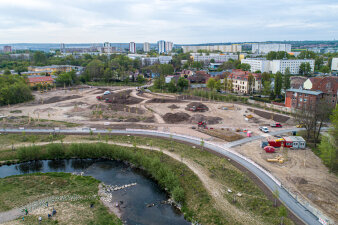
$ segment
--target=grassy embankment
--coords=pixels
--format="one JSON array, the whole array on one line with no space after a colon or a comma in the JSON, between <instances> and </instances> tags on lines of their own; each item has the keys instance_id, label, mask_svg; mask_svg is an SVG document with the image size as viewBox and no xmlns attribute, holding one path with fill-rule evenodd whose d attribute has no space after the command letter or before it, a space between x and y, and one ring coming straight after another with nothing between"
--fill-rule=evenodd
<instances>
[{"instance_id":1,"label":"grassy embankment","mask_svg":"<svg viewBox=\"0 0 338 225\"><path fill-rule=\"evenodd\" d=\"M8 128L13 127L22 127L26 126L33 127L44 127L48 128L61 127L68 127L66 128L79 126L79 124L64 121L60 121L43 119L38 119L30 118L27 116L14 116L16 117L8 118L0 118L0 123L3 128L8 127Z\"/></svg>"},{"instance_id":2,"label":"grassy embankment","mask_svg":"<svg viewBox=\"0 0 338 225\"><path fill-rule=\"evenodd\" d=\"M273 207L273 203L265 195L252 181L248 176L240 171L229 162L206 151L200 150L187 145L168 140L144 137L99 135L93 136L76 136L64 138L67 142L67 138L79 141L94 141L100 139L102 142L109 141L134 144L134 148L130 148L113 145L99 144L73 144L69 145L57 144L53 144L39 147L35 146L13 150L0 151L0 160L21 159L19 160L42 159L67 158L71 157L84 158L95 158L102 157L126 160L144 168L157 180L162 187L166 187L176 200L183 204L183 209L188 219L195 219L199 221L203 224L238 224L237 215L226 215L215 207L215 200L209 195L196 175L188 168L183 164L161 153L137 148L136 145L145 145L157 147L165 150L169 150L174 153L197 164L203 168L210 178L224 187L224 198L228 199L229 203L236 207L240 210L254 217L259 217L268 224L279 224L278 208ZM244 197L236 197L236 193L242 193ZM227 188L233 189L233 193L227 193ZM294 224L289 220L285 220L286 224Z\"/></svg>"},{"instance_id":3,"label":"grassy embankment","mask_svg":"<svg viewBox=\"0 0 338 225\"><path fill-rule=\"evenodd\" d=\"M25 222L20 218L15 221L24 224L39 224L38 217L42 216L43 220L43 224L114 224L123 224L115 215L109 213L106 207L100 201L97 196L99 181L91 177L85 177L73 175L65 173L37 173L33 174L14 176L0 179L0 212L5 211L26 205L38 200L53 196L79 196L80 198L76 200L63 202L50 202L47 209L46 205L41 207L50 214L54 206L58 213L52 219L48 219L47 213L32 212L25 216ZM94 203L94 207L90 208L90 203Z\"/></svg>"}]
</instances>

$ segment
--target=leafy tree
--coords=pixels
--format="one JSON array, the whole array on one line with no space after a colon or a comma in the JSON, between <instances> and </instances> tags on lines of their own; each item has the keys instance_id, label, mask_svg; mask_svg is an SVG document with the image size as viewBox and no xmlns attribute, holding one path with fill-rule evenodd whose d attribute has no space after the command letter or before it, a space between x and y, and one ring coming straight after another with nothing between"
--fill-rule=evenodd
<instances>
[{"instance_id":1,"label":"leafy tree","mask_svg":"<svg viewBox=\"0 0 338 225\"><path fill-rule=\"evenodd\" d=\"M324 58L321 56L316 56L315 61L315 70L321 70L319 69L323 66L324 62Z\"/></svg>"},{"instance_id":2,"label":"leafy tree","mask_svg":"<svg viewBox=\"0 0 338 225\"><path fill-rule=\"evenodd\" d=\"M211 91L216 88L215 87L216 82L214 78L209 78L207 82L207 86L210 90L211 88Z\"/></svg>"},{"instance_id":3,"label":"leafy tree","mask_svg":"<svg viewBox=\"0 0 338 225\"><path fill-rule=\"evenodd\" d=\"M173 93L177 92L177 88L173 79L172 79L168 85L167 84L168 91Z\"/></svg>"},{"instance_id":4,"label":"leafy tree","mask_svg":"<svg viewBox=\"0 0 338 225\"><path fill-rule=\"evenodd\" d=\"M64 72L65 73L61 73L56 79L56 82L58 86L60 86L67 85L67 86L72 84L72 79L71 74Z\"/></svg>"},{"instance_id":5,"label":"leafy tree","mask_svg":"<svg viewBox=\"0 0 338 225\"><path fill-rule=\"evenodd\" d=\"M110 68L106 68L104 71L104 73L103 77L105 82L109 82L112 78L112 74L113 74Z\"/></svg>"},{"instance_id":6,"label":"leafy tree","mask_svg":"<svg viewBox=\"0 0 338 225\"><path fill-rule=\"evenodd\" d=\"M219 81L218 79L215 83L215 88L217 91L221 90L222 86L220 79Z\"/></svg>"},{"instance_id":7,"label":"leafy tree","mask_svg":"<svg viewBox=\"0 0 338 225\"><path fill-rule=\"evenodd\" d=\"M271 82L268 80L267 80L263 82L263 94L265 95L269 95L271 92Z\"/></svg>"},{"instance_id":8,"label":"leafy tree","mask_svg":"<svg viewBox=\"0 0 338 225\"><path fill-rule=\"evenodd\" d=\"M248 88L249 88L248 92L250 95L252 91L252 87L255 86L255 79L253 75L251 73L248 77Z\"/></svg>"},{"instance_id":9,"label":"leafy tree","mask_svg":"<svg viewBox=\"0 0 338 225\"><path fill-rule=\"evenodd\" d=\"M6 69L3 74L6 75L11 75L11 73L9 69Z\"/></svg>"},{"instance_id":10,"label":"leafy tree","mask_svg":"<svg viewBox=\"0 0 338 225\"><path fill-rule=\"evenodd\" d=\"M303 63L305 62L301 63L300 68L300 69L299 73L303 75L309 75L311 71L311 66L309 62Z\"/></svg>"},{"instance_id":11,"label":"leafy tree","mask_svg":"<svg viewBox=\"0 0 338 225\"><path fill-rule=\"evenodd\" d=\"M141 75L138 75L137 78L137 82L141 84L145 82L145 78Z\"/></svg>"},{"instance_id":12,"label":"leafy tree","mask_svg":"<svg viewBox=\"0 0 338 225\"><path fill-rule=\"evenodd\" d=\"M291 80L290 82L290 76L291 76L289 68L286 68L283 78L283 85L284 93L288 88L289 90L291 83L290 85Z\"/></svg>"},{"instance_id":13,"label":"leafy tree","mask_svg":"<svg viewBox=\"0 0 338 225\"><path fill-rule=\"evenodd\" d=\"M321 66L319 70L320 72L325 73L330 73L330 67L329 67L325 65L326 66Z\"/></svg>"},{"instance_id":14,"label":"leafy tree","mask_svg":"<svg viewBox=\"0 0 338 225\"><path fill-rule=\"evenodd\" d=\"M275 76L274 92L277 97L281 95L281 91L283 83L282 73L278 71Z\"/></svg>"},{"instance_id":15,"label":"leafy tree","mask_svg":"<svg viewBox=\"0 0 338 225\"><path fill-rule=\"evenodd\" d=\"M231 69L235 69L236 67L235 62L233 60L229 60L229 61L223 63L223 64L217 69L221 71Z\"/></svg>"},{"instance_id":16,"label":"leafy tree","mask_svg":"<svg viewBox=\"0 0 338 225\"><path fill-rule=\"evenodd\" d=\"M211 59L210 62L211 63L215 63L215 59Z\"/></svg>"},{"instance_id":17,"label":"leafy tree","mask_svg":"<svg viewBox=\"0 0 338 225\"><path fill-rule=\"evenodd\" d=\"M177 82L177 87L180 92L181 92L185 89L188 88L189 84L188 80L182 77L180 77Z\"/></svg>"},{"instance_id":18,"label":"leafy tree","mask_svg":"<svg viewBox=\"0 0 338 225\"><path fill-rule=\"evenodd\" d=\"M249 64L243 63L242 63L240 67L240 69L242 69L244 71L249 71L251 67Z\"/></svg>"},{"instance_id":19,"label":"leafy tree","mask_svg":"<svg viewBox=\"0 0 338 225\"><path fill-rule=\"evenodd\" d=\"M285 224L284 223L284 218L287 217L287 210L284 206L280 206L278 212L278 214L281 219L281 225Z\"/></svg>"},{"instance_id":20,"label":"leafy tree","mask_svg":"<svg viewBox=\"0 0 338 225\"><path fill-rule=\"evenodd\" d=\"M315 59L316 57L316 53L312 51L302 51L298 56L299 59Z\"/></svg>"},{"instance_id":21,"label":"leafy tree","mask_svg":"<svg viewBox=\"0 0 338 225\"><path fill-rule=\"evenodd\" d=\"M257 70L253 73L258 73L258 74L262 72L259 70Z\"/></svg>"},{"instance_id":22,"label":"leafy tree","mask_svg":"<svg viewBox=\"0 0 338 225\"><path fill-rule=\"evenodd\" d=\"M95 80L100 79L102 78L104 73L104 69L102 61L95 59L88 64L84 73L84 77L85 81L91 81Z\"/></svg>"},{"instance_id":23,"label":"leafy tree","mask_svg":"<svg viewBox=\"0 0 338 225\"><path fill-rule=\"evenodd\" d=\"M163 89L165 85L165 79L164 75L161 75L157 77L154 79L154 88L157 89Z\"/></svg>"},{"instance_id":24,"label":"leafy tree","mask_svg":"<svg viewBox=\"0 0 338 225\"><path fill-rule=\"evenodd\" d=\"M294 56L292 56L286 52L284 51L273 51L269 52L266 56L267 61L268 60L281 59L287 58L288 59L292 58Z\"/></svg>"},{"instance_id":25,"label":"leafy tree","mask_svg":"<svg viewBox=\"0 0 338 225\"><path fill-rule=\"evenodd\" d=\"M203 63L201 62L194 61L191 66L191 67L196 69L199 70L203 68Z\"/></svg>"},{"instance_id":26,"label":"leafy tree","mask_svg":"<svg viewBox=\"0 0 338 225\"><path fill-rule=\"evenodd\" d=\"M46 54L40 51L36 51L33 56L33 61L34 65L38 66L42 66L46 65L47 61L47 57Z\"/></svg>"}]
</instances>

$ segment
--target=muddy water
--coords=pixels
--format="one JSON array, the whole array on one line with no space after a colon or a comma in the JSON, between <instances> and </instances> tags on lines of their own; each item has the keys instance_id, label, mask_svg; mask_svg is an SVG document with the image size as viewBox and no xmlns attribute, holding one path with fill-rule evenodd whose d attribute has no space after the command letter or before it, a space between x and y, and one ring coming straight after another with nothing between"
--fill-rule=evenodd
<instances>
[{"instance_id":1,"label":"muddy water","mask_svg":"<svg viewBox=\"0 0 338 225\"><path fill-rule=\"evenodd\" d=\"M132 183L137 183L137 185L120 190L112 192L112 198L114 202L120 201L124 202L120 206L123 221L127 224L148 225L165 225L167 224L184 225L191 224L184 220L183 215L170 205L160 203L168 198L167 194L152 180L146 177L144 173L137 169L133 169L127 165L119 161L88 159L83 160L77 159L70 159L68 160L45 160L28 162L14 165L0 167L0 178L15 175L40 172L53 172L82 173L86 176L91 176L103 182L108 185L116 185L120 186ZM154 207L147 207L147 205L155 203Z\"/></svg>"}]
</instances>

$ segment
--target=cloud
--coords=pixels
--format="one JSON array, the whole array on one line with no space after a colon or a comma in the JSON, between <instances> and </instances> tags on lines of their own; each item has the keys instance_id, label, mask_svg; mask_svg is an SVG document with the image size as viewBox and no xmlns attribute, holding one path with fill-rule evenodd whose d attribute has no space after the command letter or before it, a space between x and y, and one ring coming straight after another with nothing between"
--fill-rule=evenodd
<instances>
[{"instance_id":1,"label":"cloud","mask_svg":"<svg viewBox=\"0 0 338 225\"><path fill-rule=\"evenodd\" d=\"M131 41L140 42L148 41L155 42L160 39L169 40L180 43L225 42L248 41L320 39L328 39L337 38L338 14L338 2L326 0L278 0L274 1L268 0L227 0L223 1L213 0L204 1L199 0L68 0L0 0L0 43L29 42L55 42L75 43L102 42L106 41L113 42L127 42Z\"/></svg>"}]
</instances>

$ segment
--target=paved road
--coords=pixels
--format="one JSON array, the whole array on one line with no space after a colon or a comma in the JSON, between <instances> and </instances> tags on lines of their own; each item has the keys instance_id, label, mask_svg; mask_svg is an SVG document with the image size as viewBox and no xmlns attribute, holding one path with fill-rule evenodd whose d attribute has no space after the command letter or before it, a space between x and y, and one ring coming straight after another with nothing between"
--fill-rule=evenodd
<instances>
[{"instance_id":1,"label":"paved road","mask_svg":"<svg viewBox=\"0 0 338 225\"><path fill-rule=\"evenodd\" d=\"M217 145L211 142L205 141L204 146L229 158L236 161L249 170L259 178L271 191L278 190L280 199L293 213L305 223L311 225L320 225L316 216L310 212L286 191L280 183L270 174L262 169L257 165L251 163L243 157L235 152L231 151L228 146ZM196 145L201 145L201 139L187 136L162 132L147 130L127 130L113 130L110 132L107 130L94 130L93 133L102 133L100 134L108 133L115 134L146 135L170 138L171 137L174 139L190 143ZM70 129L68 130L59 130L55 132L59 133L86 134L90 133L89 129L85 130L77 129ZM24 131L27 133L52 133L55 131L53 129L25 129ZM0 132L19 133L23 132L23 130L17 129L0 129ZM274 135L292 131L297 129L291 129L287 130L283 130L272 133L270 133ZM264 137L259 136L257 137L243 139L244 143Z\"/></svg>"}]
</instances>

